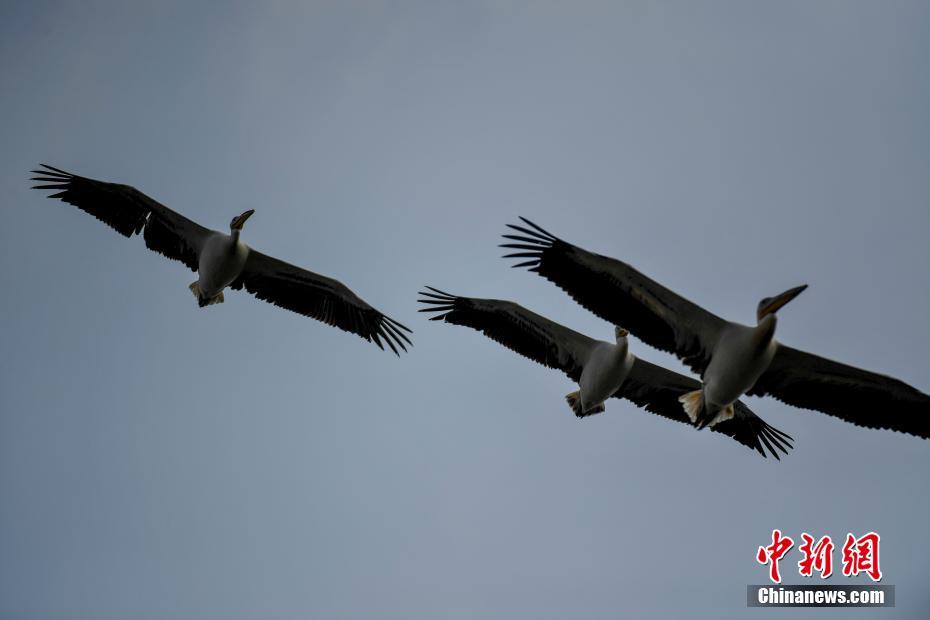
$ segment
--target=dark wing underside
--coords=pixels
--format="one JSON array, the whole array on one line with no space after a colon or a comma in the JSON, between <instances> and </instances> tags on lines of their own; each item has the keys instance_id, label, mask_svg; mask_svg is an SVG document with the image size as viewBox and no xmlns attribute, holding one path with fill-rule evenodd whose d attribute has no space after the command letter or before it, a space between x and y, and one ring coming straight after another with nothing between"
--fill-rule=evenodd
<instances>
[{"instance_id":1,"label":"dark wing underside","mask_svg":"<svg viewBox=\"0 0 930 620\"><path fill-rule=\"evenodd\" d=\"M459 297L428 287L419 301L430 306L419 311L436 313L431 319L471 327L508 348L545 366L561 370L575 382L579 381L584 363L597 341L534 313L515 303L501 300ZM690 421L677 399L680 395L700 388L699 382L637 358L626 381L614 397L627 399L650 412L690 425ZM766 456L766 449L778 459L778 450L786 453L791 447L791 437L765 423L741 402L736 402L734 419L715 425L712 430L725 434Z\"/></svg>"},{"instance_id":2,"label":"dark wing underside","mask_svg":"<svg viewBox=\"0 0 930 620\"><path fill-rule=\"evenodd\" d=\"M526 267L552 282L565 291L578 303L601 318L626 329L647 344L678 356L698 374L702 374L725 321L650 279L626 263L590 252L559 239L525 218L519 218L530 228L514 225L507 226L521 234L502 235L509 241L500 247L519 250L504 257L526 259L513 267Z\"/></svg>"},{"instance_id":3,"label":"dark wing underside","mask_svg":"<svg viewBox=\"0 0 930 620\"><path fill-rule=\"evenodd\" d=\"M437 313L429 319L470 327L481 332L498 343L542 365L562 371L576 383L580 378L584 362L597 341L534 313L513 302L493 299L481 299L455 296L427 286L428 291L421 291L419 302L429 305L419 311Z\"/></svg>"},{"instance_id":4,"label":"dark wing underside","mask_svg":"<svg viewBox=\"0 0 930 620\"><path fill-rule=\"evenodd\" d=\"M806 409L816 410L863 427L894 430L930 439L930 396L896 379L850 366L785 346L780 344L772 363L750 391L751 395L770 395L787 404Z\"/></svg>"},{"instance_id":5,"label":"dark wing underside","mask_svg":"<svg viewBox=\"0 0 930 620\"><path fill-rule=\"evenodd\" d=\"M395 354L413 344L404 332L411 333L408 328L373 308L339 281L306 270L251 249L244 268L239 278L229 286L234 289L245 289L259 299L357 335L383 349L382 341L387 344Z\"/></svg>"},{"instance_id":6,"label":"dark wing underside","mask_svg":"<svg viewBox=\"0 0 930 620\"><path fill-rule=\"evenodd\" d=\"M648 411L685 424L692 425L678 399L681 395L702 388L699 381L637 358L629 375L614 397L627 399ZM778 450L786 454L793 446L791 437L769 425L755 414L740 400L734 403L734 417L709 428L713 431L724 434L766 457L766 450L778 460Z\"/></svg>"},{"instance_id":7,"label":"dark wing underside","mask_svg":"<svg viewBox=\"0 0 930 620\"><path fill-rule=\"evenodd\" d=\"M182 262L193 271L197 271L199 254L205 240L213 231L203 227L159 203L131 186L100 181L79 176L42 164L43 170L34 170L32 180L40 182L33 189L59 190L48 198L58 198L88 213L126 237L142 232L147 247L169 258Z\"/></svg>"}]
</instances>

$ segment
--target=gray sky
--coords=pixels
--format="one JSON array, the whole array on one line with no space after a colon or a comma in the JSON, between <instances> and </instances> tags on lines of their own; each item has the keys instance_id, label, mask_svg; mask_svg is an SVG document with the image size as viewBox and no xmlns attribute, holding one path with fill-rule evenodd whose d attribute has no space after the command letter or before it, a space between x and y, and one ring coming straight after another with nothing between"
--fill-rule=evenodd
<instances>
[{"instance_id":1,"label":"gray sky","mask_svg":"<svg viewBox=\"0 0 930 620\"><path fill-rule=\"evenodd\" d=\"M745 586L767 577L753 556L776 526L792 536L880 532L884 582L898 586L894 610L817 610L768 613L821 618L926 618L930 444L909 436L861 429L769 400L748 399L759 416L796 437L796 450L780 463L763 459L727 438L686 428L613 400L604 415L578 422L562 400L573 387L561 374L530 363L470 330L432 323L417 315L416 290L426 283L460 294L511 299L593 336L610 340L613 330L540 278L508 267L496 245L506 223L523 214L570 241L624 260L725 317L751 322L758 299L804 282L811 288L781 313L780 341L901 378L928 392L930 221L930 6L925 2L719 2L685 3L433 2L294 4L45 3L0 2L0 188L5 202L0 233L0 540L0 616L7 618L472 618L762 617L745 606ZM400 361L357 338L232 292L224 305L199 310L186 287L195 276L83 214L28 189L27 172L39 162L131 185L213 228L247 208L257 209L243 236L252 246L344 281L372 304L416 329L414 350ZM634 353L681 371L679 363L634 340ZM782 565L788 582L798 582L795 551Z\"/></svg>"}]
</instances>

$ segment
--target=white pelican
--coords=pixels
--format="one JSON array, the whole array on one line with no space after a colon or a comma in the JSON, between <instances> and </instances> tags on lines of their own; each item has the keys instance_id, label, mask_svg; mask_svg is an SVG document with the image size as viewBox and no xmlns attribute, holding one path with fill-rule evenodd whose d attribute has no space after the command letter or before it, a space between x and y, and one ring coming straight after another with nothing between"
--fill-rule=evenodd
<instances>
[{"instance_id":1,"label":"white pelican","mask_svg":"<svg viewBox=\"0 0 930 620\"><path fill-rule=\"evenodd\" d=\"M755 327L724 320L657 283L624 262L593 253L559 239L528 220L520 218L529 228L508 224L520 235L504 235L510 242L501 245L521 251L505 256L530 259L513 266L529 268L559 286L581 305L606 320L626 325L634 335L656 348L675 354L704 379L702 389L681 396L682 406L697 425L713 424L733 415L732 403L742 395L768 395L799 408L816 410L860 426L895 430L930 439L930 396L894 378L856 368L779 344L774 338L777 311L807 288L803 285L759 302Z\"/></svg>"},{"instance_id":2,"label":"white pelican","mask_svg":"<svg viewBox=\"0 0 930 620\"><path fill-rule=\"evenodd\" d=\"M243 288L260 299L358 335L383 349L382 340L397 354L411 342L405 334L409 329L373 308L338 281L300 268L253 250L239 239L244 222L255 212L251 209L231 219L229 235L205 228L161 204L131 186L100 181L79 176L42 164L43 170L34 170L32 180L41 182L34 189L60 190L49 196L71 204L92 215L126 237L142 232L147 247L169 258L180 261L198 274L198 279L189 286L201 307L223 302L223 291L227 286L237 290Z\"/></svg>"},{"instance_id":3,"label":"white pelican","mask_svg":"<svg viewBox=\"0 0 930 620\"><path fill-rule=\"evenodd\" d=\"M629 400L639 407L679 422L689 423L678 402L678 397L701 387L699 382L633 356L628 350L626 330L615 326L615 343L595 340L532 312L515 303L502 300L458 297L427 286L419 302L430 306L419 311L437 313L432 319L473 328L506 347L543 365L563 371L580 389L565 396L569 405L578 418L605 411L604 401L611 397ZM732 418L712 425L712 430L725 434L766 456L763 446L778 460L778 449L785 453L792 447L790 436L768 425L741 402L736 401Z\"/></svg>"}]
</instances>

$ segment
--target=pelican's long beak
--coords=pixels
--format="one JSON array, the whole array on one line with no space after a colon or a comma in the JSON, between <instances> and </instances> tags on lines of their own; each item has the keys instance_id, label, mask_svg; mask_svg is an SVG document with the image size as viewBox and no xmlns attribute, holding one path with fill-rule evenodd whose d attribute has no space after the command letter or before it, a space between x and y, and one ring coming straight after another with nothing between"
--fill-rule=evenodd
<instances>
[{"instance_id":1,"label":"pelican's long beak","mask_svg":"<svg viewBox=\"0 0 930 620\"><path fill-rule=\"evenodd\" d=\"M805 284L788 290L774 297L764 300L760 306L758 312L758 320L769 314L774 313L789 302L795 298L809 286Z\"/></svg>"},{"instance_id":2,"label":"pelican's long beak","mask_svg":"<svg viewBox=\"0 0 930 620\"><path fill-rule=\"evenodd\" d=\"M254 214L255 210L251 209L246 211L239 216L235 217L230 227L235 230L241 230L244 224L249 217Z\"/></svg>"}]
</instances>

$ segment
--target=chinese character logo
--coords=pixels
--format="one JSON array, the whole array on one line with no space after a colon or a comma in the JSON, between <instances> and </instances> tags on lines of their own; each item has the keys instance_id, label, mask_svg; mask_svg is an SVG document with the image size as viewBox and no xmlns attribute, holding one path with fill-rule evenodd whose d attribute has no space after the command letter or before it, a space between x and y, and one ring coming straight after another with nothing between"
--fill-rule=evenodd
<instances>
[{"instance_id":1,"label":"chinese character logo","mask_svg":"<svg viewBox=\"0 0 930 620\"><path fill-rule=\"evenodd\" d=\"M853 577L861 573L867 574L873 581L878 582L882 577L879 561L879 550L880 536L874 532L870 532L858 538L849 532L842 548L842 574L847 577ZM833 575L833 553L835 546L830 536L824 536L819 539L805 532L801 535L802 543L798 548L803 557L797 563L800 576L811 578L816 571L823 580ZM777 584L781 583L779 563L795 544L792 538L783 534L779 529L773 529L772 534L772 542L767 546L759 546L756 557L758 563L769 566L769 577L772 582Z\"/></svg>"},{"instance_id":2,"label":"chinese character logo","mask_svg":"<svg viewBox=\"0 0 930 620\"><path fill-rule=\"evenodd\" d=\"M794 544L793 540L789 537L783 537L780 530L774 529L772 535L772 544L766 547L759 547L756 558L759 563L765 565L770 565L770 578L772 582L777 583L781 582L778 563Z\"/></svg>"},{"instance_id":3,"label":"chinese character logo","mask_svg":"<svg viewBox=\"0 0 930 620\"><path fill-rule=\"evenodd\" d=\"M803 543L799 548L804 557L798 563L800 576L811 577L814 570L818 571L822 579L828 578L832 573L832 554L834 546L830 536L824 536L814 545L814 538L806 533L802 534Z\"/></svg>"},{"instance_id":4,"label":"chinese character logo","mask_svg":"<svg viewBox=\"0 0 930 620\"><path fill-rule=\"evenodd\" d=\"M843 576L854 576L862 572L866 573L874 581L880 581L882 576L879 564L879 547L880 537L875 532L870 532L857 539L850 532L842 549L843 559Z\"/></svg>"}]
</instances>

